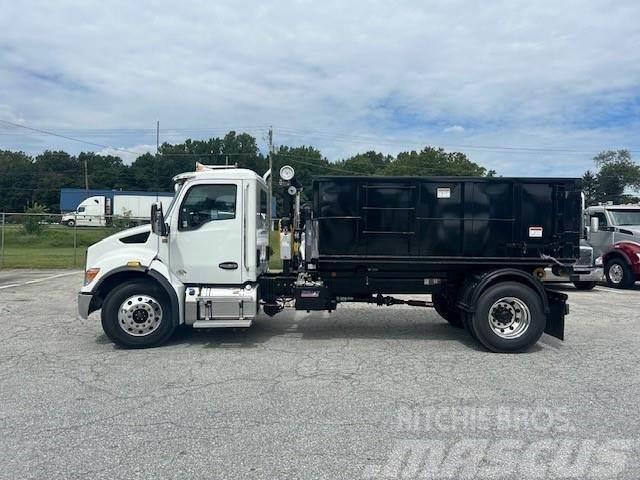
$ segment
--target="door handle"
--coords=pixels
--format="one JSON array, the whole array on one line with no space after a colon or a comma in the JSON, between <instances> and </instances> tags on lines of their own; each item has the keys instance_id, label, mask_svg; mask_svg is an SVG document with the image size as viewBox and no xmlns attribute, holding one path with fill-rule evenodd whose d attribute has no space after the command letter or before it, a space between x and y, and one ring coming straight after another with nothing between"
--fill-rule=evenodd
<instances>
[{"instance_id":1,"label":"door handle","mask_svg":"<svg viewBox=\"0 0 640 480\"><path fill-rule=\"evenodd\" d=\"M219 264L219 268L226 270L234 270L238 268L238 264L235 262L223 262Z\"/></svg>"}]
</instances>

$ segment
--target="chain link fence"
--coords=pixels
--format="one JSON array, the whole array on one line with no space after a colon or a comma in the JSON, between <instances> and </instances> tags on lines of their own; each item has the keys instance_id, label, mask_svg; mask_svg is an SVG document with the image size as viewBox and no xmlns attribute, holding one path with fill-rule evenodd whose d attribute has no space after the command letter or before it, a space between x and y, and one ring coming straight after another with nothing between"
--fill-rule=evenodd
<instances>
[{"instance_id":1,"label":"chain link fence","mask_svg":"<svg viewBox=\"0 0 640 480\"><path fill-rule=\"evenodd\" d=\"M117 232L139 224L149 223L149 218L141 218L81 215L77 214L41 214L0 212L0 269L23 268L84 268L87 247Z\"/></svg>"}]
</instances>

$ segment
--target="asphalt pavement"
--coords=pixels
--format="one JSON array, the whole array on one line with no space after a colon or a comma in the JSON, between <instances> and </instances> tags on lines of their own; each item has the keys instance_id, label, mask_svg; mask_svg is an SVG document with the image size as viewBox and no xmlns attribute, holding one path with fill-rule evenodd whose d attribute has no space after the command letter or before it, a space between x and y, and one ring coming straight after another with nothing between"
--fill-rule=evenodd
<instances>
[{"instance_id":1,"label":"asphalt pavement","mask_svg":"<svg viewBox=\"0 0 640 480\"><path fill-rule=\"evenodd\" d=\"M529 353L514 355L489 354L462 331L451 327L429 309L342 304L334 314L287 312L272 318L261 316L251 329L199 331L182 329L168 345L153 349L132 351L117 348L103 335L97 313L84 322L76 318L75 296L83 278L81 272L1 271L0 284L0 478L279 478L639 478L640 399L640 292L599 288L589 293L566 288L571 306L564 343L546 335Z\"/></svg>"}]
</instances>

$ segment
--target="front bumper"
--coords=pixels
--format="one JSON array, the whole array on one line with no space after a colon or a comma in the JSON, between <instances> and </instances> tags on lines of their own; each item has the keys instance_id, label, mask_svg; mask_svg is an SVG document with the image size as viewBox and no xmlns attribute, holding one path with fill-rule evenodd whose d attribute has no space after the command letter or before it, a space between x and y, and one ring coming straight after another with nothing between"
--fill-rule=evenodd
<instances>
[{"instance_id":1,"label":"front bumper","mask_svg":"<svg viewBox=\"0 0 640 480\"><path fill-rule=\"evenodd\" d=\"M580 269L574 270L574 272L569 275L555 275L550 268L545 269L545 273L544 282L555 283L584 282L600 282L604 280L604 275L603 268L599 267L594 268Z\"/></svg>"},{"instance_id":2,"label":"front bumper","mask_svg":"<svg viewBox=\"0 0 640 480\"><path fill-rule=\"evenodd\" d=\"M595 269L584 271L577 271L569 277L572 282L577 281L591 282L592 281L599 282L603 281L604 277L603 268L593 268Z\"/></svg>"},{"instance_id":3,"label":"front bumper","mask_svg":"<svg viewBox=\"0 0 640 480\"><path fill-rule=\"evenodd\" d=\"M90 313L90 309L93 298L93 294L80 292L77 299L78 309L78 316L83 319L87 319Z\"/></svg>"}]
</instances>

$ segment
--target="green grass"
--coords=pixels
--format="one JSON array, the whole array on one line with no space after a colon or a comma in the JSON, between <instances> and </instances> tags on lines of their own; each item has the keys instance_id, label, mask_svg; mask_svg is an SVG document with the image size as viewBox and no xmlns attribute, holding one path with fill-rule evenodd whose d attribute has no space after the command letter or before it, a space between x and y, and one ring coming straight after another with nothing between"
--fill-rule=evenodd
<instances>
[{"instance_id":1,"label":"green grass","mask_svg":"<svg viewBox=\"0 0 640 480\"><path fill-rule=\"evenodd\" d=\"M0 265L4 268L83 268L85 263L85 256L87 247L116 232L115 228L95 228L89 227L76 229L76 242L77 246L74 250L74 229L61 226L48 226L40 235L32 235L26 234L20 225L6 225L4 235L4 253ZM274 270L282 270L282 263L280 256L279 232L273 230L270 234L270 242L273 252L269 261L269 269Z\"/></svg>"},{"instance_id":2,"label":"green grass","mask_svg":"<svg viewBox=\"0 0 640 480\"><path fill-rule=\"evenodd\" d=\"M77 249L74 263L74 251L73 247L41 248L33 248L5 247L5 252L2 264L3 268L32 268L36 269L43 268L83 268L85 259L85 249Z\"/></svg>"},{"instance_id":3,"label":"green grass","mask_svg":"<svg viewBox=\"0 0 640 480\"><path fill-rule=\"evenodd\" d=\"M54 225L46 227L39 235L28 235L20 225L6 225L4 233L4 254L1 261L2 268L79 268L84 266L86 249L90 245L116 232L115 228L77 228L75 232L76 247L74 250L74 229L66 227Z\"/></svg>"}]
</instances>

